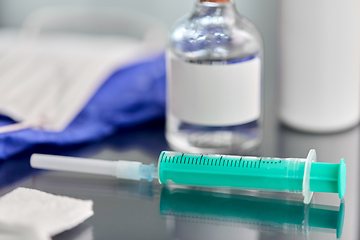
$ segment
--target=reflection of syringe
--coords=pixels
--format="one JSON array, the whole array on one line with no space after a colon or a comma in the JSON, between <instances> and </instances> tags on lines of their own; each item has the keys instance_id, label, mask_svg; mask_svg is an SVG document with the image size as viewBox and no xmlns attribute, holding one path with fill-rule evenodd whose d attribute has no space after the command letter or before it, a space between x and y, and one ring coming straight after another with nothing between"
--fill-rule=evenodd
<instances>
[{"instance_id":1,"label":"reflection of syringe","mask_svg":"<svg viewBox=\"0 0 360 240\"><path fill-rule=\"evenodd\" d=\"M97 160L35 154L31 158L31 163L32 167L45 169L92 173L96 174L111 175L119 178L136 180L145 179L152 181L153 178L159 178L159 183L166 184L172 183L184 185L215 187L240 188L268 191L297 192L301 192L304 197L304 203L310 203L313 191L320 192L338 193L341 200L344 196L346 184L346 166L343 158L339 164L323 163L316 163L316 150L311 150L306 159L292 158L285 159L275 158L264 158L223 155L186 154L182 153L165 151L160 154L157 170L153 164L145 165L139 162L127 161L111 161Z\"/></svg>"},{"instance_id":2,"label":"reflection of syringe","mask_svg":"<svg viewBox=\"0 0 360 240\"><path fill-rule=\"evenodd\" d=\"M160 208L161 215L171 218L175 218L175 220L205 223L212 223L218 225L236 225L263 230L278 231L290 234L299 234L307 236L312 229L323 230L336 230L337 239L341 237L345 211L345 202L341 203L340 208L336 207L314 204L307 205L294 201L290 201L278 199L264 198L231 194L218 193L185 189L171 189L163 188L161 193Z\"/></svg>"}]
</instances>

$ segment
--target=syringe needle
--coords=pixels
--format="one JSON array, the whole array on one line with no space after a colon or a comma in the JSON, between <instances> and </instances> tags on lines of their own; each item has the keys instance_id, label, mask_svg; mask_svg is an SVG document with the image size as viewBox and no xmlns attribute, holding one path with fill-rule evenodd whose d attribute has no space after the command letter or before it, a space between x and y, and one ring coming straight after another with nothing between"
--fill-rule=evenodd
<instances>
[{"instance_id":1,"label":"syringe needle","mask_svg":"<svg viewBox=\"0 0 360 240\"><path fill-rule=\"evenodd\" d=\"M32 154L30 163L33 168L37 168L51 170L57 170L74 172L91 173L93 174L108 175L123 179L138 180L142 179L146 179L150 181L158 175L153 173L155 169L154 164L145 165L140 162L132 161L122 161L124 160L113 161L93 159L72 157L57 156L53 155L37 154Z\"/></svg>"}]
</instances>

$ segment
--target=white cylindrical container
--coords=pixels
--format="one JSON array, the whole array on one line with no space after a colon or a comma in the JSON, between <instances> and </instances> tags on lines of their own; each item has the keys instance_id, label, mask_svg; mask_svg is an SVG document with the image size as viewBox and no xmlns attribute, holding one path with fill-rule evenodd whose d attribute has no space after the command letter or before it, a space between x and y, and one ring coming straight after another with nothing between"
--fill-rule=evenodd
<instances>
[{"instance_id":1,"label":"white cylindrical container","mask_svg":"<svg viewBox=\"0 0 360 240\"><path fill-rule=\"evenodd\" d=\"M299 130L319 133L334 132L347 129L358 124L360 117L360 51L359 47L360 41L359 35L360 29L359 11L360 9L358 1L354 0L281 0L280 31L281 87L280 118L287 125Z\"/></svg>"}]
</instances>

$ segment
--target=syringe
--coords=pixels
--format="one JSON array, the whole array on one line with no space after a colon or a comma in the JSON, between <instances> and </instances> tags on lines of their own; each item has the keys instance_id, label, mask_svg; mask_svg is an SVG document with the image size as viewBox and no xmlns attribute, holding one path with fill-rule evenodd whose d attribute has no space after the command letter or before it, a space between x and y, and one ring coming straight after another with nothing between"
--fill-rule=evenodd
<instances>
[{"instance_id":1,"label":"syringe","mask_svg":"<svg viewBox=\"0 0 360 240\"><path fill-rule=\"evenodd\" d=\"M308 204L311 200L312 192L319 192L338 193L341 200L344 197L346 185L346 165L343 158L339 164L316 162L316 151L311 149L306 159L298 158L273 158L240 156L207 154L192 154L168 151L163 151L160 155L157 169L153 164L145 165L140 162L128 161L111 161L47 155L37 154L33 154L31 158L31 166L37 168L109 175L119 178L136 180L145 179L152 181L153 178L157 178L161 184L175 184L195 186L214 187L237 188L266 191L293 192L301 193L304 197L304 203Z\"/></svg>"}]
</instances>

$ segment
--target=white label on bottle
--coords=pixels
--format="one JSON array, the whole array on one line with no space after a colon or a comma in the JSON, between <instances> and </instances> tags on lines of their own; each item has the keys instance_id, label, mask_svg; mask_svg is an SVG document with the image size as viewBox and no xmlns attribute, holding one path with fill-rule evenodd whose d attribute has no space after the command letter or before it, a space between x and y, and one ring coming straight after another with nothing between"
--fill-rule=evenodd
<instances>
[{"instance_id":1,"label":"white label on bottle","mask_svg":"<svg viewBox=\"0 0 360 240\"><path fill-rule=\"evenodd\" d=\"M168 109L176 116L187 123L211 126L229 126L238 125L254 121L260 117L261 111L261 59L258 57L242 62L224 65L211 65L197 64L185 62L169 55L168 62Z\"/></svg>"}]
</instances>

